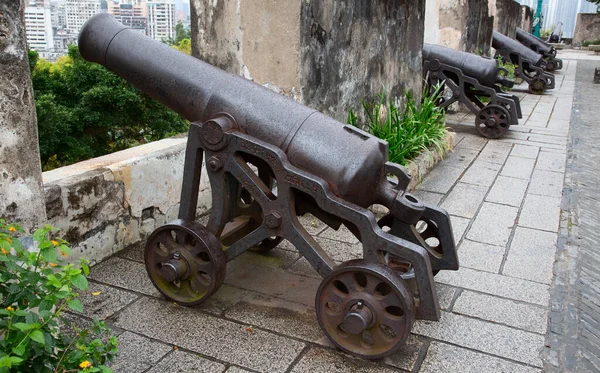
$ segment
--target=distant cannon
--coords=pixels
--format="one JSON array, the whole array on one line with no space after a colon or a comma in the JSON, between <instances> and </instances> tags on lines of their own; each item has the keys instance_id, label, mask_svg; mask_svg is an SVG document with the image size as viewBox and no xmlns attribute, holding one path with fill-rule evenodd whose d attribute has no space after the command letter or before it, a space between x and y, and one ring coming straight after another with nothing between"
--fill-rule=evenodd
<instances>
[{"instance_id":1,"label":"distant cannon","mask_svg":"<svg viewBox=\"0 0 600 373\"><path fill-rule=\"evenodd\" d=\"M430 90L439 84L443 84L452 91L452 95L448 98L442 98L438 105L444 109L456 102L461 102L476 115L475 125L479 133L488 138L499 138L508 131L510 125L517 125L519 120L522 116L519 98L515 96L502 91L500 85L511 87L515 83L507 78L507 71L499 67L498 61L468 53L430 44L425 44L423 50L423 71ZM487 104L482 101L483 97L490 99Z\"/></svg>"},{"instance_id":2,"label":"distant cannon","mask_svg":"<svg viewBox=\"0 0 600 373\"><path fill-rule=\"evenodd\" d=\"M238 76L230 74L125 27L108 14L98 14L87 21L79 35L79 49L86 60L99 63L191 121L185 160L179 219L155 230L148 239L145 252L145 264L150 279L165 297L183 305L200 304L217 291L225 279L226 263L249 249L264 252L274 248L283 239L290 241L324 279L316 294L316 315L322 330L338 348L361 357L373 360L391 354L405 343L415 319L439 320L440 310L433 277L439 270L458 270L458 261L449 215L442 209L424 203L406 191L411 177L402 166L388 162L388 144L352 126L340 123L318 112ZM298 218L308 212L332 228L347 227L362 243L364 257L338 265L307 231ZM212 192L212 208L206 228L196 221L196 212L204 157ZM376 204L385 206L390 213L378 221L368 208ZM390 182L387 175L394 175L398 182Z\"/></svg>"},{"instance_id":3,"label":"distant cannon","mask_svg":"<svg viewBox=\"0 0 600 373\"><path fill-rule=\"evenodd\" d=\"M495 31L493 33L492 47L496 49L496 54L501 57L503 61L516 65L515 74L529 84L529 92L536 94L543 94L546 90L555 88L555 79L554 75L545 71L546 62L541 55L537 53L515 40Z\"/></svg>"},{"instance_id":4,"label":"distant cannon","mask_svg":"<svg viewBox=\"0 0 600 373\"><path fill-rule=\"evenodd\" d=\"M552 73L557 70L561 70L563 67L563 60L556 58L557 52L555 48L541 39L517 27L516 36L517 41L529 48L533 51L542 55L545 61L546 61L545 70Z\"/></svg>"}]
</instances>

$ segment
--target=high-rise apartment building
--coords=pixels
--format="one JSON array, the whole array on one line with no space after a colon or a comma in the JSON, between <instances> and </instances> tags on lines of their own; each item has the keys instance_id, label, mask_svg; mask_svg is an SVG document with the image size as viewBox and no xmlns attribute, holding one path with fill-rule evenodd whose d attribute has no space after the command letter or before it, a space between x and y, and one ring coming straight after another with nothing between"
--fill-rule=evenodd
<instances>
[{"instance_id":1,"label":"high-rise apartment building","mask_svg":"<svg viewBox=\"0 0 600 373\"><path fill-rule=\"evenodd\" d=\"M29 48L37 51L44 58L46 53L54 48L53 32L51 20L51 12L49 7L44 7L42 3L30 3L30 5L26 7L24 13L25 19L27 43Z\"/></svg>"},{"instance_id":2,"label":"high-rise apartment building","mask_svg":"<svg viewBox=\"0 0 600 373\"><path fill-rule=\"evenodd\" d=\"M65 0L65 26L69 31L78 33L86 21L101 10L100 0Z\"/></svg>"},{"instance_id":3,"label":"high-rise apartment building","mask_svg":"<svg viewBox=\"0 0 600 373\"><path fill-rule=\"evenodd\" d=\"M175 35L176 18L175 17L175 5L170 1L153 1L147 3L148 31L147 35L156 40L161 41L165 39L173 39Z\"/></svg>"},{"instance_id":4,"label":"high-rise apartment building","mask_svg":"<svg viewBox=\"0 0 600 373\"><path fill-rule=\"evenodd\" d=\"M107 13L114 15L117 20L126 26L142 33L145 35L147 31L147 6L146 2L126 0L116 0L108 2Z\"/></svg>"}]
</instances>

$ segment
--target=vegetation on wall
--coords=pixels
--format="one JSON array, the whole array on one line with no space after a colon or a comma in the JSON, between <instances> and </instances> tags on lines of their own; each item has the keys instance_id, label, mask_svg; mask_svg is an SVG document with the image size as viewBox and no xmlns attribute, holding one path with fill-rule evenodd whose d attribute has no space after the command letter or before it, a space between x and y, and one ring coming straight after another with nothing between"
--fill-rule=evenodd
<instances>
[{"instance_id":1,"label":"vegetation on wall","mask_svg":"<svg viewBox=\"0 0 600 373\"><path fill-rule=\"evenodd\" d=\"M405 165L421 153L428 151L432 147L441 152L445 149L445 139L447 130L445 126L445 112L435 104L441 99L442 89L440 85L431 92L424 90L422 103L419 105L410 92L405 92L405 107L403 111L396 105L393 99L386 99L385 94L379 94L375 100L362 102L362 107L366 116L366 123L359 123L358 115L351 110L348 116L348 123L363 129L371 134L388 142L389 146L389 161Z\"/></svg>"},{"instance_id":2,"label":"vegetation on wall","mask_svg":"<svg viewBox=\"0 0 600 373\"><path fill-rule=\"evenodd\" d=\"M137 145L157 140L187 131L189 123L172 111L148 96L141 93L129 83L97 64L87 62L80 56L77 46L70 46L68 55L61 57L54 63L39 59L35 51L30 51L29 56L38 122L39 141L42 164L45 170L100 156Z\"/></svg>"},{"instance_id":3,"label":"vegetation on wall","mask_svg":"<svg viewBox=\"0 0 600 373\"><path fill-rule=\"evenodd\" d=\"M600 45L600 39L595 39L597 40L586 40L581 44L585 47L589 47L591 45Z\"/></svg>"}]
</instances>

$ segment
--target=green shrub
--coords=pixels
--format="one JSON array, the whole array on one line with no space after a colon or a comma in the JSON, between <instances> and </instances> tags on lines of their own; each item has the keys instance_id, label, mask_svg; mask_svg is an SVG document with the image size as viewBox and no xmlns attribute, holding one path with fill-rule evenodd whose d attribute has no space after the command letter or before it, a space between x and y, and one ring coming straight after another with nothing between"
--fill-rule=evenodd
<instances>
[{"instance_id":1,"label":"green shrub","mask_svg":"<svg viewBox=\"0 0 600 373\"><path fill-rule=\"evenodd\" d=\"M595 39L597 40L587 40L582 43L583 46L585 47L589 47L591 45L600 45L600 39Z\"/></svg>"},{"instance_id":2,"label":"green shrub","mask_svg":"<svg viewBox=\"0 0 600 373\"><path fill-rule=\"evenodd\" d=\"M549 39L550 35L551 35L553 30L551 29L545 29L540 31L540 38L545 41Z\"/></svg>"},{"instance_id":3,"label":"green shrub","mask_svg":"<svg viewBox=\"0 0 600 373\"><path fill-rule=\"evenodd\" d=\"M86 261L82 260L80 265L68 264L62 259L71 254L67 242L59 238L51 238L58 229L48 226L44 226L33 233L33 240L37 245L38 252L24 249L21 240L24 231L16 224L8 224L0 218L0 373L17 372L61 373L80 372L98 372L107 373L112 371L103 364L113 358L117 351L117 342L103 322L95 321L90 328L80 329L73 326L63 317L65 310L82 312L83 308L75 289L87 291L88 283L86 277L89 271Z\"/></svg>"},{"instance_id":4,"label":"green shrub","mask_svg":"<svg viewBox=\"0 0 600 373\"><path fill-rule=\"evenodd\" d=\"M381 93L374 102L363 102L362 106L366 116L366 124L359 124L358 116L351 110L348 116L348 123L362 128L371 134L388 142L389 146L389 161L404 165L422 152L427 151L432 147L436 148L440 153L444 151L446 131L445 122L445 112L435 104L442 98L442 89L440 85L432 92L424 91L422 102L419 106L410 92L405 92L405 107L402 113L392 99L386 100L385 95Z\"/></svg>"}]
</instances>

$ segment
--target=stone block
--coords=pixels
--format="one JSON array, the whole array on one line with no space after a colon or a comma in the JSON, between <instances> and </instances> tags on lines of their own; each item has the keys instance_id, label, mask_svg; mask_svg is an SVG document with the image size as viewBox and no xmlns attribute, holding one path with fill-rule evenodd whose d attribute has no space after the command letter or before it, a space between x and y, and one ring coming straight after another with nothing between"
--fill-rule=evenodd
<instances>
[{"instance_id":1,"label":"stone block","mask_svg":"<svg viewBox=\"0 0 600 373\"><path fill-rule=\"evenodd\" d=\"M467 218L458 217L454 216L450 216L451 220L452 227L454 239L455 239L455 243L458 243L462 238L471 220Z\"/></svg>"},{"instance_id":2,"label":"stone block","mask_svg":"<svg viewBox=\"0 0 600 373\"><path fill-rule=\"evenodd\" d=\"M458 251L460 266L494 273L498 273L506 251L505 247L500 246L496 246L468 240L464 240L461 244Z\"/></svg>"},{"instance_id":3,"label":"stone block","mask_svg":"<svg viewBox=\"0 0 600 373\"><path fill-rule=\"evenodd\" d=\"M450 307L456 293L456 288L442 284L436 282L436 289L440 308L443 310L449 310Z\"/></svg>"},{"instance_id":4,"label":"stone block","mask_svg":"<svg viewBox=\"0 0 600 373\"><path fill-rule=\"evenodd\" d=\"M460 180L460 182L488 187L492 185L498 173L502 166L501 164L482 161L481 162L478 158L465 173Z\"/></svg>"},{"instance_id":5,"label":"stone block","mask_svg":"<svg viewBox=\"0 0 600 373\"><path fill-rule=\"evenodd\" d=\"M289 373L312 373L317 372L340 373L358 372L365 373L393 373L395 369L388 368L381 362L371 362L361 359L352 357L339 352L327 349L317 348L311 348L303 356L297 364L293 368Z\"/></svg>"},{"instance_id":6,"label":"stone block","mask_svg":"<svg viewBox=\"0 0 600 373\"><path fill-rule=\"evenodd\" d=\"M541 151L536 165L536 169L564 173L565 171L566 158L566 154L551 152Z\"/></svg>"},{"instance_id":7,"label":"stone block","mask_svg":"<svg viewBox=\"0 0 600 373\"><path fill-rule=\"evenodd\" d=\"M150 373L175 372L213 373L221 373L225 369L224 365L204 358L198 354L175 350L167 356L154 367L147 372Z\"/></svg>"},{"instance_id":8,"label":"stone block","mask_svg":"<svg viewBox=\"0 0 600 373\"><path fill-rule=\"evenodd\" d=\"M416 364L420 354L425 345L422 338L411 333L408 338L405 345L400 348L397 352L383 359L386 364L394 367L408 371L412 371Z\"/></svg>"},{"instance_id":9,"label":"stone block","mask_svg":"<svg viewBox=\"0 0 600 373\"><path fill-rule=\"evenodd\" d=\"M516 207L520 207L522 203L528 184L528 180L513 178L511 177L499 176L492 187L486 198L486 202L491 202L508 205Z\"/></svg>"},{"instance_id":10,"label":"stone block","mask_svg":"<svg viewBox=\"0 0 600 373\"><path fill-rule=\"evenodd\" d=\"M90 279L110 285L152 296L160 296L160 294L153 285L147 274L144 264L116 257L113 257L91 268Z\"/></svg>"},{"instance_id":11,"label":"stone block","mask_svg":"<svg viewBox=\"0 0 600 373\"><path fill-rule=\"evenodd\" d=\"M500 174L503 176L518 178L523 179L529 179L534 168L535 160L532 159L509 156Z\"/></svg>"},{"instance_id":12,"label":"stone block","mask_svg":"<svg viewBox=\"0 0 600 373\"><path fill-rule=\"evenodd\" d=\"M561 198L535 195L533 194L527 194L518 222L520 226L549 231L558 232L561 207Z\"/></svg>"},{"instance_id":13,"label":"stone block","mask_svg":"<svg viewBox=\"0 0 600 373\"><path fill-rule=\"evenodd\" d=\"M88 291L81 291L79 298L84 307L83 315L91 319L96 318L100 320L105 320L132 302L138 299L139 295L130 292L96 283L97 282L89 281Z\"/></svg>"},{"instance_id":14,"label":"stone block","mask_svg":"<svg viewBox=\"0 0 600 373\"><path fill-rule=\"evenodd\" d=\"M457 143L456 148L465 148L472 149L477 151L481 151L488 141L489 140L478 135L470 134L464 134L465 136L461 141Z\"/></svg>"},{"instance_id":15,"label":"stone block","mask_svg":"<svg viewBox=\"0 0 600 373\"><path fill-rule=\"evenodd\" d=\"M152 340L146 337L135 334L128 331L126 331L117 337L119 351L116 359L107 365L114 371L121 373L136 373L141 371L145 371L149 368L154 365L167 354L172 351L172 346Z\"/></svg>"},{"instance_id":16,"label":"stone block","mask_svg":"<svg viewBox=\"0 0 600 373\"><path fill-rule=\"evenodd\" d=\"M488 142L477 158L478 161L493 163L502 165L511 151L513 145L507 143L495 142Z\"/></svg>"},{"instance_id":17,"label":"stone block","mask_svg":"<svg viewBox=\"0 0 600 373\"><path fill-rule=\"evenodd\" d=\"M530 183L528 191L529 194L533 194L559 198L562 197L564 177L564 174L555 172L540 170L534 170Z\"/></svg>"},{"instance_id":18,"label":"stone block","mask_svg":"<svg viewBox=\"0 0 600 373\"><path fill-rule=\"evenodd\" d=\"M448 195L442 204L441 207L447 210L449 214L467 218L473 218L475 215L487 192L487 188L484 186L473 185L460 182L456 184L456 185Z\"/></svg>"},{"instance_id":19,"label":"stone block","mask_svg":"<svg viewBox=\"0 0 600 373\"><path fill-rule=\"evenodd\" d=\"M502 273L506 275L543 283L550 285L553 277L553 267L556 255L558 234L554 233L525 228L517 226Z\"/></svg>"},{"instance_id":20,"label":"stone block","mask_svg":"<svg viewBox=\"0 0 600 373\"><path fill-rule=\"evenodd\" d=\"M346 242L352 244L356 244L360 241L351 233L349 229L343 225L337 230L332 228L328 228L320 233L319 237L325 238L331 240Z\"/></svg>"},{"instance_id":21,"label":"stone block","mask_svg":"<svg viewBox=\"0 0 600 373\"><path fill-rule=\"evenodd\" d=\"M443 161L444 166L459 168L464 170L470 166L473 161L477 156L479 152L477 150L464 147L456 147L449 153Z\"/></svg>"},{"instance_id":22,"label":"stone block","mask_svg":"<svg viewBox=\"0 0 600 373\"><path fill-rule=\"evenodd\" d=\"M115 326L178 346L204 356L230 362L237 365L259 371L284 371L305 347L303 343L241 324L221 319L196 311L192 308L180 307L172 303L150 298L143 298L118 314L115 320Z\"/></svg>"},{"instance_id":23,"label":"stone block","mask_svg":"<svg viewBox=\"0 0 600 373\"><path fill-rule=\"evenodd\" d=\"M442 162L427 175L419 189L426 191L440 193L444 194L448 192L463 173L464 169L449 166L445 166L444 162Z\"/></svg>"},{"instance_id":24,"label":"stone block","mask_svg":"<svg viewBox=\"0 0 600 373\"><path fill-rule=\"evenodd\" d=\"M515 144L510 154L512 156L525 158L536 159L538 155L539 151L539 147L535 146L530 146L518 144Z\"/></svg>"},{"instance_id":25,"label":"stone block","mask_svg":"<svg viewBox=\"0 0 600 373\"><path fill-rule=\"evenodd\" d=\"M505 246L508 242L509 237L516 220L518 212L518 208L488 202L484 202L471 227L467 234L467 238L471 240L499 246Z\"/></svg>"},{"instance_id":26,"label":"stone block","mask_svg":"<svg viewBox=\"0 0 600 373\"><path fill-rule=\"evenodd\" d=\"M467 268L461 268L458 272L448 271L442 271L436 277L436 281L444 284L476 291L492 295L535 304L547 307L550 299L549 286L542 284L516 278L474 270Z\"/></svg>"},{"instance_id":27,"label":"stone block","mask_svg":"<svg viewBox=\"0 0 600 373\"><path fill-rule=\"evenodd\" d=\"M418 198L422 200L423 202L436 205L440 205L439 204L441 200L444 196L444 194L439 193L429 192L422 190L418 190L412 193Z\"/></svg>"},{"instance_id":28,"label":"stone block","mask_svg":"<svg viewBox=\"0 0 600 373\"><path fill-rule=\"evenodd\" d=\"M438 340L517 361L536 366L542 368L542 362L539 356L540 349L544 348L544 336L516 329L501 325L446 312L442 312L442 316L439 322L423 321L416 322L413 330L414 334L423 335Z\"/></svg>"},{"instance_id":29,"label":"stone block","mask_svg":"<svg viewBox=\"0 0 600 373\"><path fill-rule=\"evenodd\" d=\"M429 346L426 357L421 366L420 373L458 372L465 373L499 372L522 373L536 373L540 370L519 364L482 353L444 343L433 341Z\"/></svg>"},{"instance_id":30,"label":"stone block","mask_svg":"<svg viewBox=\"0 0 600 373\"><path fill-rule=\"evenodd\" d=\"M457 299L453 308L453 312L489 321L540 334L545 334L548 322L548 312L546 308L517 302L510 300L473 292L469 291L463 291Z\"/></svg>"}]
</instances>

